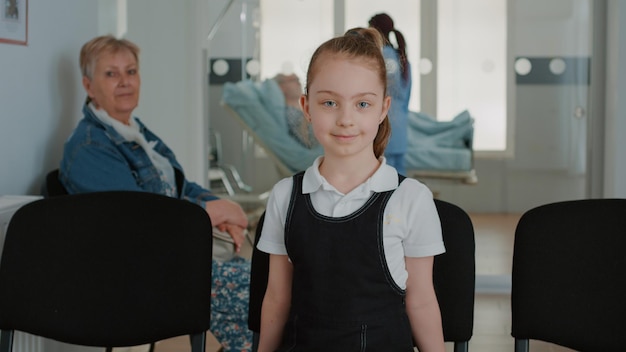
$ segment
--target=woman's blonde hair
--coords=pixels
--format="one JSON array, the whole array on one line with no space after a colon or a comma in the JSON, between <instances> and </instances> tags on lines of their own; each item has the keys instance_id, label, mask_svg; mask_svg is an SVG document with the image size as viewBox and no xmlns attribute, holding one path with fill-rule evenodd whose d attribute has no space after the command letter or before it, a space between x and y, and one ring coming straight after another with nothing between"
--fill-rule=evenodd
<instances>
[{"instance_id":1,"label":"woman's blonde hair","mask_svg":"<svg viewBox=\"0 0 626 352\"><path fill-rule=\"evenodd\" d=\"M358 27L349 30L342 36L331 39L320 45L313 54L307 72L307 80L305 88L305 94L308 94L311 83L320 68L316 64L322 54L336 54L344 56L348 58L360 58L364 60L366 65L371 66L377 73L384 90L384 96L386 96L387 79L385 61L382 52L384 40L380 33L376 29ZM391 126L387 116L379 126L378 131L373 144L374 153L377 159L383 155L391 133Z\"/></svg>"},{"instance_id":2,"label":"woman's blonde hair","mask_svg":"<svg viewBox=\"0 0 626 352\"><path fill-rule=\"evenodd\" d=\"M139 65L139 47L130 41L125 39L118 39L111 35L105 35L103 36L95 37L83 45L80 52L80 67L82 75L90 79L93 78L93 72L97 61L103 53L116 53L122 50L128 50L134 57Z\"/></svg>"}]
</instances>

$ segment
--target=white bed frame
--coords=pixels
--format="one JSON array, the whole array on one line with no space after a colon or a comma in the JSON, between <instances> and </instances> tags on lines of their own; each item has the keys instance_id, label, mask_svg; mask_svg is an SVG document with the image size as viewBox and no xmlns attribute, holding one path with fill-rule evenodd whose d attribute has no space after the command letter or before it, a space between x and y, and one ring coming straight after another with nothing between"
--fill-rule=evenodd
<instances>
[{"instance_id":1,"label":"white bed frame","mask_svg":"<svg viewBox=\"0 0 626 352\"><path fill-rule=\"evenodd\" d=\"M474 185L478 183L478 178L475 169L473 169L466 171L452 171L430 170L407 170L407 174L406 176L420 180L425 179L429 179L448 180L469 185ZM294 174L278 157L267 145L259 135L254 130L250 128L234 109L222 101L221 105L239 122L242 127L253 139L257 145L263 149L275 165L281 178L288 177Z\"/></svg>"}]
</instances>

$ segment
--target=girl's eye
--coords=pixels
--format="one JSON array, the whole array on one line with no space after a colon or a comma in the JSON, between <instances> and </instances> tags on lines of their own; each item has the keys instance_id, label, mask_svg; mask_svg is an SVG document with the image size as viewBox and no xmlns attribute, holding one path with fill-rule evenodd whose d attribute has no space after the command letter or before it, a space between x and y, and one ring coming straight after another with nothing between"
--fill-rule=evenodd
<instances>
[{"instance_id":1,"label":"girl's eye","mask_svg":"<svg viewBox=\"0 0 626 352\"><path fill-rule=\"evenodd\" d=\"M333 101L325 101L324 100L323 105L327 107L332 107L336 106L336 103Z\"/></svg>"},{"instance_id":2,"label":"girl's eye","mask_svg":"<svg viewBox=\"0 0 626 352\"><path fill-rule=\"evenodd\" d=\"M130 69L129 71L128 69L128 74L131 75L136 75L137 73L137 69Z\"/></svg>"},{"instance_id":3,"label":"girl's eye","mask_svg":"<svg viewBox=\"0 0 626 352\"><path fill-rule=\"evenodd\" d=\"M366 108L370 106L370 103L366 102L362 101L364 102L360 102L357 104L359 108Z\"/></svg>"}]
</instances>

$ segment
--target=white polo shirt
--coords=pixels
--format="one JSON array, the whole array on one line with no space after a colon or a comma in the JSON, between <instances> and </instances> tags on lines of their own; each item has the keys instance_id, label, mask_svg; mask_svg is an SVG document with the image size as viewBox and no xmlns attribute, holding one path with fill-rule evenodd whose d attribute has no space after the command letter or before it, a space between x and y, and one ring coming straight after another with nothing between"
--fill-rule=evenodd
<instances>
[{"instance_id":1,"label":"white polo shirt","mask_svg":"<svg viewBox=\"0 0 626 352\"><path fill-rule=\"evenodd\" d=\"M373 175L362 184L347 194L343 194L325 180L319 172L319 167L322 157L318 157L313 164L305 172L303 179L303 194L309 193L313 207L320 214L331 217L341 217L349 215L362 207L374 192L383 192L396 189L390 198L384 211L383 242L386 260L392 276L399 287L406 288L407 273L405 267L405 257L420 257L433 256L445 252L441 231L441 225L431 191L424 185L415 179L407 178L398 186L397 170L386 164L385 157L381 157L381 165ZM294 180L290 177L281 180L273 188L269 197L262 232L257 247L261 251L272 254L287 255L284 239L284 229Z\"/></svg>"}]
</instances>

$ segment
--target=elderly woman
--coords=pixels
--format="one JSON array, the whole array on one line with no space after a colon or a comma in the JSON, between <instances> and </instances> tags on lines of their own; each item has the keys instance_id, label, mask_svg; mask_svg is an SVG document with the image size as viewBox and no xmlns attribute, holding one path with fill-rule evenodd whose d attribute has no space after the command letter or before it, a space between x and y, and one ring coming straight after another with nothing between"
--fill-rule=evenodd
<instances>
[{"instance_id":1,"label":"elderly woman","mask_svg":"<svg viewBox=\"0 0 626 352\"><path fill-rule=\"evenodd\" d=\"M214 226L230 234L238 251L244 240L244 231L248 224L246 215L240 206L232 201L219 198L197 184L186 180L181 166L167 145L132 114L138 104L141 80L139 72L138 47L130 41L109 36L100 36L89 41L81 48L80 63L83 77L82 81L88 97L83 108L84 116L66 143L60 168L60 180L70 194L111 190L125 190L151 192L184 199L205 208ZM251 334L246 327L250 263L237 255L232 261L213 263L212 331L224 346L226 351L247 351L251 345Z\"/></svg>"}]
</instances>

